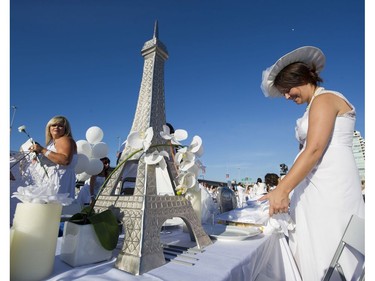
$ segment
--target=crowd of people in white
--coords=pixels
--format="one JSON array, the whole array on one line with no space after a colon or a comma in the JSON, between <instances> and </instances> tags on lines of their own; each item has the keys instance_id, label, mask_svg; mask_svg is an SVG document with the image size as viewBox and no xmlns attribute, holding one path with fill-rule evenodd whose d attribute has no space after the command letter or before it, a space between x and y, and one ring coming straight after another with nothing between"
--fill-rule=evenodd
<instances>
[{"instance_id":1,"label":"crowd of people in white","mask_svg":"<svg viewBox=\"0 0 375 281\"><path fill-rule=\"evenodd\" d=\"M277 174L269 173L264 176L264 181L259 177L255 183L244 183L233 181L227 186L234 192L237 200L237 207L240 208L246 206L246 202L249 200L255 200L259 198L263 195L268 193L268 192L273 190L277 185L282 176L280 178ZM206 182L202 182L201 186L206 189L213 199L215 201L217 201L217 197L219 192L219 188L225 185L223 184L215 185L209 184Z\"/></svg>"}]
</instances>

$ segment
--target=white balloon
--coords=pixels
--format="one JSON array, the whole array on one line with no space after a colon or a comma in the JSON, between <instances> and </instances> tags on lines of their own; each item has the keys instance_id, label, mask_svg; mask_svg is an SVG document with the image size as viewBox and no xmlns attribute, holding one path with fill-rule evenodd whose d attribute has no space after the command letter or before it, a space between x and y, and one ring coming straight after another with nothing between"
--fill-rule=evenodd
<instances>
[{"instance_id":1,"label":"white balloon","mask_svg":"<svg viewBox=\"0 0 375 281\"><path fill-rule=\"evenodd\" d=\"M103 142L99 142L99 143L94 144L92 148L92 157L95 158L99 158L99 159L107 156L108 152L108 148L107 144Z\"/></svg>"},{"instance_id":2,"label":"white balloon","mask_svg":"<svg viewBox=\"0 0 375 281\"><path fill-rule=\"evenodd\" d=\"M91 144L95 144L99 142L103 139L104 134L101 128L100 128L96 126L91 126L86 132L86 137L87 141Z\"/></svg>"},{"instance_id":3,"label":"white balloon","mask_svg":"<svg viewBox=\"0 0 375 281\"><path fill-rule=\"evenodd\" d=\"M77 154L78 158L77 163L75 167L75 173L78 174L83 173L88 167L89 163L89 159L85 154L79 153Z\"/></svg>"},{"instance_id":4,"label":"white balloon","mask_svg":"<svg viewBox=\"0 0 375 281\"><path fill-rule=\"evenodd\" d=\"M91 145L87 142L89 141L83 140L79 140L76 142L77 148L77 153L86 155L89 159L91 156L91 149L92 151Z\"/></svg>"},{"instance_id":5,"label":"white balloon","mask_svg":"<svg viewBox=\"0 0 375 281\"><path fill-rule=\"evenodd\" d=\"M92 176L90 175L85 172L82 173L76 175L77 182L78 181L83 181L83 182L87 180Z\"/></svg>"},{"instance_id":6,"label":"white balloon","mask_svg":"<svg viewBox=\"0 0 375 281\"><path fill-rule=\"evenodd\" d=\"M103 164L101 160L97 158L93 158L89 159L89 164L86 170L86 173L90 175L96 175L100 173L103 169Z\"/></svg>"}]
</instances>

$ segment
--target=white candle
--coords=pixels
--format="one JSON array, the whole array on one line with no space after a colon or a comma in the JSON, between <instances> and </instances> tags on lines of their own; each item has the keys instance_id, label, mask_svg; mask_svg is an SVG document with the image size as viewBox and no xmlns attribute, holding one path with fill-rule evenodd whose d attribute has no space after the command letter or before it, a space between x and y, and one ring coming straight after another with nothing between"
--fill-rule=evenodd
<instances>
[{"instance_id":1,"label":"white candle","mask_svg":"<svg viewBox=\"0 0 375 281\"><path fill-rule=\"evenodd\" d=\"M26 280L30 281L43 279L47 277L52 273L53 269L60 220L62 208L62 204L18 203L16 209L11 232L10 257L10 270L11 280L17 281Z\"/></svg>"}]
</instances>

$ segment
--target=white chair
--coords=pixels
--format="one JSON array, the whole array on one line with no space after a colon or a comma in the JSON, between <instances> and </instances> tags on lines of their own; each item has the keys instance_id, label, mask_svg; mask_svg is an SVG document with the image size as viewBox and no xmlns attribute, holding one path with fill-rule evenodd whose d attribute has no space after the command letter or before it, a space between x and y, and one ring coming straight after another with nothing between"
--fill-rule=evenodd
<instances>
[{"instance_id":1,"label":"white chair","mask_svg":"<svg viewBox=\"0 0 375 281\"><path fill-rule=\"evenodd\" d=\"M365 230L364 219L359 217L353 214L344 232L344 234L333 257L329 267L324 277L323 281L329 281L335 268L337 270L342 280L346 280L342 269L339 263L340 257L345 247L348 245L353 248L359 252L365 257L365 241L364 243ZM359 280L365 280L365 270L363 266L363 271L361 276Z\"/></svg>"}]
</instances>

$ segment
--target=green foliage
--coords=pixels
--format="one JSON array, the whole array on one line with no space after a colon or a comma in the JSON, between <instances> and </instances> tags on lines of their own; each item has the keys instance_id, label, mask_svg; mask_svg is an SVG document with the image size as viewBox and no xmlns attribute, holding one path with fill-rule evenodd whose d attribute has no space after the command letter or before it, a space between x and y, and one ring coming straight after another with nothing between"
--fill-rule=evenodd
<instances>
[{"instance_id":1,"label":"green foliage","mask_svg":"<svg viewBox=\"0 0 375 281\"><path fill-rule=\"evenodd\" d=\"M119 228L117 220L111 210L108 209L92 216L89 219L94 228L100 242L103 247L108 250L112 250L116 248L118 240L119 234Z\"/></svg>"}]
</instances>

